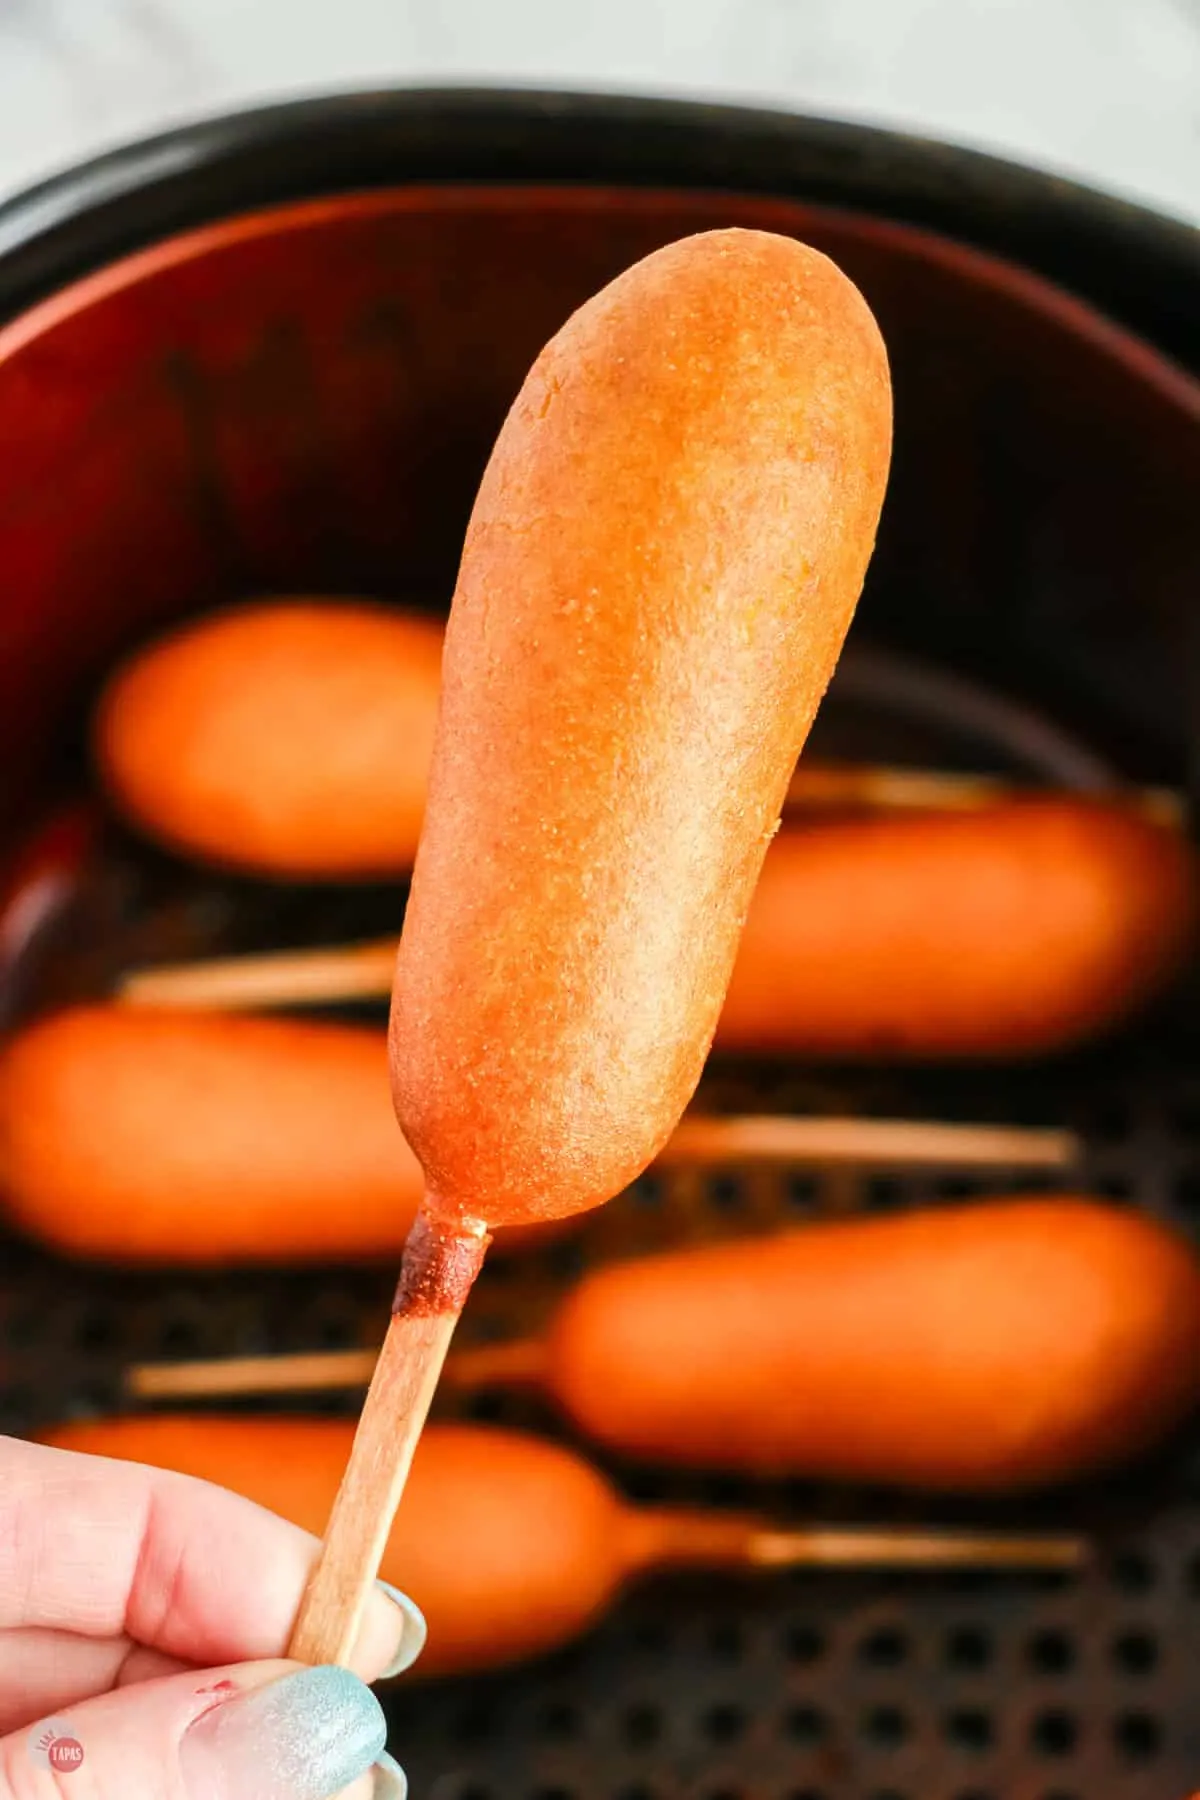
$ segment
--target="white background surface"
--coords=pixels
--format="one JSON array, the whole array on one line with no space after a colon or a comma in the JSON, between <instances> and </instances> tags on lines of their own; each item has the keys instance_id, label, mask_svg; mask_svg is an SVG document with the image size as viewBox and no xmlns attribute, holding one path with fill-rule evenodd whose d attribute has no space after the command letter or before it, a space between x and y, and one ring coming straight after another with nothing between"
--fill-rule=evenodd
<instances>
[{"instance_id":1,"label":"white background surface","mask_svg":"<svg viewBox=\"0 0 1200 1800\"><path fill-rule=\"evenodd\" d=\"M892 124L996 150L1142 200L1200 224L1200 0L597 0L70 0L0 0L0 195L99 148L215 110L334 87L402 82L523 83L728 97Z\"/></svg>"}]
</instances>

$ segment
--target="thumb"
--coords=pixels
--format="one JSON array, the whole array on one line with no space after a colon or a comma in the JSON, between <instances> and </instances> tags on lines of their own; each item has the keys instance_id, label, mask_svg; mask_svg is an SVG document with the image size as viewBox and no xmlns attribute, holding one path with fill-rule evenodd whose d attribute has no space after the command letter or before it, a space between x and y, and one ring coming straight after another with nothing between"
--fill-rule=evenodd
<instances>
[{"instance_id":1,"label":"thumb","mask_svg":"<svg viewBox=\"0 0 1200 1800\"><path fill-rule=\"evenodd\" d=\"M148 1681L119 1689L0 1739L0 1800L333 1800L405 1800L404 1774L384 1751L387 1724L371 1689L347 1671L331 1666L298 1669L295 1664L274 1661Z\"/></svg>"}]
</instances>

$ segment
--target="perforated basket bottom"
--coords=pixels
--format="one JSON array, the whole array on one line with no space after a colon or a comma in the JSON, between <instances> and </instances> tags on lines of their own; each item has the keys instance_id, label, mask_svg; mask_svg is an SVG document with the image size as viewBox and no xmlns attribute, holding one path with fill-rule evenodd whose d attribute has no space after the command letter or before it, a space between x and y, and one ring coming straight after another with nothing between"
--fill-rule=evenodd
<instances>
[{"instance_id":1,"label":"perforated basket bottom","mask_svg":"<svg viewBox=\"0 0 1200 1800\"><path fill-rule=\"evenodd\" d=\"M853 1577L821 1573L659 1580L629 1595L588 1639L539 1664L496 1677L401 1686L387 1698L394 1749L427 1800L983 1800L1181 1800L1200 1784L1200 1440L1193 1437L1148 1466L1098 1488L1014 1509L790 1487L766 1489L614 1469L630 1493L762 1506L783 1520L866 1517L1087 1527L1104 1546L1096 1566L1079 1577ZM11 1358L2 1422L11 1431L113 1405L120 1368L135 1358L342 1345L378 1339L394 1272L271 1274L199 1279L104 1273L63 1267L16 1243L6 1247L0 1329ZM1200 1082L1142 1067L1133 1077L1076 1068L1058 1077L808 1080L748 1070L710 1074L700 1100L712 1109L852 1107L1075 1125L1089 1135L1088 1184L1195 1229L1200 1222ZM765 1229L825 1210L930 1204L1031 1183L819 1176L735 1169L647 1180L589 1222L581 1236L486 1270L463 1327L466 1338L530 1329L585 1262L683 1238ZM468 1410L555 1431L553 1419L507 1400ZM354 1395L323 1402L326 1410L354 1410Z\"/></svg>"}]
</instances>

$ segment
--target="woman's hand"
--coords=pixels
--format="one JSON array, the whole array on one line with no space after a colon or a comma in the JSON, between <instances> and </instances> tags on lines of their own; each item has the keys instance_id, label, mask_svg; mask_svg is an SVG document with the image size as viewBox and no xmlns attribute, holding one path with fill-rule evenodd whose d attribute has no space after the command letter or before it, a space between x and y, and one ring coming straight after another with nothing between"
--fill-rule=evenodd
<instances>
[{"instance_id":1,"label":"woman's hand","mask_svg":"<svg viewBox=\"0 0 1200 1800\"><path fill-rule=\"evenodd\" d=\"M241 1498L191 1478L0 1438L0 1800L323 1800L345 1792L349 1800L401 1800L404 1775L384 1750L384 1714L365 1683L409 1666L424 1643L424 1621L410 1601L381 1585L367 1609L350 1673L334 1668L303 1669L281 1658L317 1548L313 1538Z\"/></svg>"}]
</instances>

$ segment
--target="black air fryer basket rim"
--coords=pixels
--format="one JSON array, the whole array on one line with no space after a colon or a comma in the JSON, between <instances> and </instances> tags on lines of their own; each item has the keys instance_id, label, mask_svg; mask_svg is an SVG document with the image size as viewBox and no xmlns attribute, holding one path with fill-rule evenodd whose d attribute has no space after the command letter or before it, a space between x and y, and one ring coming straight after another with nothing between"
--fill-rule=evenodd
<instances>
[{"instance_id":1,"label":"black air fryer basket rim","mask_svg":"<svg viewBox=\"0 0 1200 1800\"><path fill-rule=\"evenodd\" d=\"M817 202L921 227L1023 265L1080 296L1200 374L1200 232L1150 210L980 152L868 125L703 102L549 91L413 88L342 93L255 108L203 121L123 147L66 171L0 205L0 320L109 261L170 235L236 213L327 193L419 182L562 183L723 190Z\"/></svg>"}]
</instances>

